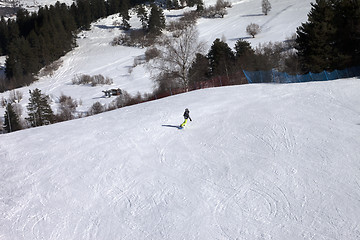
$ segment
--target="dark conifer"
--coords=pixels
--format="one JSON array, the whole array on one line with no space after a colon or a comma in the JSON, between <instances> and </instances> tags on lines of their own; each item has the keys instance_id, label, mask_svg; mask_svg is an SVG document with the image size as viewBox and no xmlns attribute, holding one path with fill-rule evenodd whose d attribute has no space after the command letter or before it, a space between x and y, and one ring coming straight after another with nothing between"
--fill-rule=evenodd
<instances>
[{"instance_id":1,"label":"dark conifer","mask_svg":"<svg viewBox=\"0 0 360 240\"><path fill-rule=\"evenodd\" d=\"M77 7L75 13L75 17L78 27L85 30L89 30L90 28L90 24L92 20L91 16L91 12L90 3L86 0L77 0L76 3L77 3Z\"/></svg>"},{"instance_id":2,"label":"dark conifer","mask_svg":"<svg viewBox=\"0 0 360 240\"><path fill-rule=\"evenodd\" d=\"M1 17L0 26L0 54L2 55L6 55L7 53L7 47L9 39L8 28L6 20L5 21L4 17Z\"/></svg>"},{"instance_id":3,"label":"dark conifer","mask_svg":"<svg viewBox=\"0 0 360 240\"><path fill-rule=\"evenodd\" d=\"M334 5L335 12L334 23L337 29L336 38L337 40L335 44L336 48L339 49L339 55L342 57L336 61L340 64L336 67L343 68L350 66L356 66L360 65L360 4L360 0L344 0L340 1L336 1Z\"/></svg>"},{"instance_id":4,"label":"dark conifer","mask_svg":"<svg viewBox=\"0 0 360 240\"><path fill-rule=\"evenodd\" d=\"M165 18L162 9L157 6L156 4L152 4L151 6L151 10L149 18L149 27L148 25L149 32L150 34L159 35L165 27Z\"/></svg>"},{"instance_id":5,"label":"dark conifer","mask_svg":"<svg viewBox=\"0 0 360 240\"><path fill-rule=\"evenodd\" d=\"M360 21L360 0L316 0L316 2L311 4L312 8L308 16L308 22L302 24L297 30L297 46L298 54L304 72L312 71L313 72L320 72L324 70L329 70L340 69L354 65L359 64L360 41L358 28Z\"/></svg>"},{"instance_id":6,"label":"dark conifer","mask_svg":"<svg viewBox=\"0 0 360 240\"><path fill-rule=\"evenodd\" d=\"M106 16L106 9L104 0L90 0L90 4L91 10L92 20L97 20L95 19L104 18L102 17Z\"/></svg>"},{"instance_id":7,"label":"dark conifer","mask_svg":"<svg viewBox=\"0 0 360 240\"><path fill-rule=\"evenodd\" d=\"M140 4L142 5L139 5L136 9L138 19L139 18L142 25L143 30L146 30L148 27L148 15L146 10L144 6L144 5Z\"/></svg>"},{"instance_id":8,"label":"dark conifer","mask_svg":"<svg viewBox=\"0 0 360 240\"><path fill-rule=\"evenodd\" d=\"M20 130L21 128L21 126L20 121L18 116L14 110L11 103L7 103L6 108L6 110L4 116L4 128L8 133Z\"/></svg>"},{"instance_id":9,"label":"dark conifer","mask_svg":"<svg viewBox=\"0 0 360 240\"><path fill-rule=\"evenodd\" d=\"M107 1L107 9L108 15L114 14L119 12L120 10L120 0L111 0Z\"/></svg>"},{"instance_id":10,"label":"dark conifer","mask_svg":"<svg viewBox=\"0 0 360 240\"><path fill-rule=\"evenodd\" d=\"M27 106L28 114L29 117L25 119L34 127L39 126L41 126L47 124L53 123L54 119L54 115L52 110L49 104L49 98L48 96L41 93L41 90L37 89L33 90L34 91L29 90L30 95L29 102Z\"/></svg>"},{"instance_id":11,"label":"dark conifer","mask_svg":"<svg viewBox=\"0 0 360 240\"><path fill-rule=\"evenodd\" d=\"M189 85L194 88L196 88L198 83L201 82L206 81L209 77L210 75L209 70L210 66L209 65L209 61L207 57L197 52L195 60L189 70L189 80L190 84Z\"/></svg>"},{"instance_id":12,"label":"dark conifer","mask_svg":"<svg viewBox=\"0 0 360 240\"><path fill-rule=\"evenodd\" d=\"M123 0L122 2L121 0L120 11L120 16L122 17L122 21L121 26L124 30L128 30L132 27L131 26L129 22L130 18L129 11L129 5L130 5L128 0Z\"/></svg>"},{"instance_id":13,"label":"dark conifer","mask_svg":"<svg viewBox=\"0 0 360 240\"><path fill-rule=\"evenodd\" d=\"M249 42L245 41L246 40L239 39L236 43L234 48L235 50L236 64L242 68L240 69L245 69L249 70L249 67L253 64L254 56L255 56L254 51L251 46Z\"/></svg>"},{"instance_id":14,"label":"dark conifer","mask_svg":"<svg viewBox=\"0 0 360 240\"><path fill-rule=\"evenodd\" d=\"M222 75L227 74L232 71L231 70L234 64L234 60L235 60L234 54L228 44L224 42L219 39L216 39L210 49L207 56L210 62L211 72L212 75Z\"/></svg>"},{"instance_id":15,"label":"dark conifer","mask_svg":"<svg viewBox=\"0 0 360 240\"><path fill-rule=\"evenodd\" d=\"M235 43L235 53L237 58L253 53L255 53L254 52L251 47L250 43L244 40L240 39Z\"/></svg>"}]
</instances>

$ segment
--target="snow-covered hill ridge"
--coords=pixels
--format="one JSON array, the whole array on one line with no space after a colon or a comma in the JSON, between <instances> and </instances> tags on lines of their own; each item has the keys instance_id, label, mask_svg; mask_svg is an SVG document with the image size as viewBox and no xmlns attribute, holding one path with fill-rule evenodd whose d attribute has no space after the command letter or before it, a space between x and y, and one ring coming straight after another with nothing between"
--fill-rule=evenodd
<instances>
[{"instance_id":1,"label":"snow-covered hill ridge","mask_svg":"<svg viewBox=\"0 0 360 240\"><path fill-rule=\"evenodd\" d=\"M359 239L360 235L360 148L360 112L359 79L345 79L334 81L279 85L269 84L256 84L199 90L116 110L86 118L17 132L0 136L0 213L0 240L41 239L288 239ZM185 107L189 107L192 120L183 131L171 126L182 123L182 114Z\"/></svg>"},{"instance_id":2,"label":"snow-covered hill ridge","mask_svg":"<svg viewBox=\"0 0 360 240\"><path fill-rule=\"evenodd\" d=\"M112 47L109 43L118 36L124 31L113 25L113 22L121 19L117 14L93 23L90 31L81 32L77 41L78 47L61 58L61 66L53 74L40 77L39 81L18 90L24 94L22 104L24 111L29 98L29 91L37 88L41 89L42 93L50 95L54 102L53 107L56 111L58 98L63 94L71 97L82 103L77 109L82 112L87 111L93 103L98 101L103 104L109 104L113 99L103 98L104 94L102 91L112 88L120 88L135 96L137 92L144 93L149 93L153 91L154 85L149 69L144 65L133 66L136 59L143 57L146 49L133 48L121 46ZM271 0L272 9L267 16L262 15L261 6L261 1L255 0L243 0L241 1L232 1L232 8L227 9L228 13L224 18L214 19L208 19L202 18L198 20L197 26L200 41L205 41L208 49L216 38L224 39L232 49L239 38L244 38L255 47L260 43L282 41L294 34L298 26L307 20L307 14L311 7L310 0L301 1L291 0ZM113 86L105 85L93 87L80 86L71 84L73 78L80 74L87 74L93 76L99 74L113 79ZM249 38L245 30L247 25L252 22L259 24L263 30L256 38ZM167 22L177 19L189 8L182 10L164 10ZM142 25L134 14L130 21L132 28L138 28ZM0 97L9 98L9 92L0 93ZM38 3L50 4L51 0L39 1ZM204 1L208 5L214 5L216 1ZM3 116L4 109L0 109L0 116Z\"/></svg>"}]
</instances>

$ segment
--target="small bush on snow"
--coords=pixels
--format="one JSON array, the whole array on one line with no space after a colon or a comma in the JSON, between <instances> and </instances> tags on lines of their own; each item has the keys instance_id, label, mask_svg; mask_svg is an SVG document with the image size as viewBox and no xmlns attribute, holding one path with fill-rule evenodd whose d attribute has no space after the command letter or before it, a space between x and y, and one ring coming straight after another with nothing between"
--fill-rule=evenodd
<instances>
[{"instance_id":1,"label":"small bush on snow","mask_svg":"<svg viewBox=\"0 0 360 240\"><path fill-rule=\"evenodd\" d=\"M80 74L82 75L76 75L72 80L72 84L77 85L81 85L90 84L91 86L102 85L110 85L114 82L113 81L111 78L107 77L105 77L100 74L93 76L88 75L84 74Z\"/></svg>"}]
</instances>

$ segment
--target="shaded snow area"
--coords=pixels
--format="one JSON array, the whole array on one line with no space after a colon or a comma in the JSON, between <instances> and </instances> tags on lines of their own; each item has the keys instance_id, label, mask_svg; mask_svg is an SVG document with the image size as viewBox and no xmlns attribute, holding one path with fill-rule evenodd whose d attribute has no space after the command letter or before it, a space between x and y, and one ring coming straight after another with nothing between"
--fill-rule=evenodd
<instances>
[{"instance_id":1,"label":"shaded snow area","mask_svg":"<svg viewBox=\"0 0 360 240\"><path fill-rule=\"evenodd\" d=\"M360 79L346 79L335 81L277 85L269 84L256 84L199 90L108 112L90 117L42 127L34 128L0 136L0 240L65 239L205 239L347 239L360 239L360 110ZM182 114L185 107L189 107L192 120L182 131L175 127L182 122Z\"/></svg>"}]
</instances>

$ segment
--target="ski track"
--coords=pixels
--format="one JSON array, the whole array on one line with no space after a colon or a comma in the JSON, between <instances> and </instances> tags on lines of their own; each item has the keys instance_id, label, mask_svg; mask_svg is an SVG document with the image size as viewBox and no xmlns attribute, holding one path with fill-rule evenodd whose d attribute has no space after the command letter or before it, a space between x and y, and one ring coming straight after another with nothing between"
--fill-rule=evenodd
<instances>
[{"instance_id":1,"label":"ski track","mask_svg":"<svg viewBox=\"0 0 360 240\"><path fill-rule=\"evenodd\" d=\"M261 84L200 90L130 107L91 117L0 136L0 240L63 239L195 239L325 239L360 239L360 180L359 123L360 106L358 79L346 79L337 81L279 85ZM84 34L86 38L78 40L80 46L63 58L63 64L53 75L42 78L30 87L40 87L55 100L65 82L69 82L75 74L97 74L107 69L117 86L125 86L136 77L125 70L143 50L113 48L111 52L102 52L109 41L99 26ZM285 15L294 14L297 21L302 19L296 12L305 6L304 2L290 3L284 0L277 0L268 16L261 16L261 5L250 0L236 2L223 19L200 19L198 26L201 39L214 40L223 36L228 37L230 46L239 38L244 37L247 21L255 21L265 30L254 39L250 39L252 46L266 40L265 32L275 32L270 37L280 40L296 28L283 30L292 26L279 24ZM181 124L183 107L189 107L193 120L182 130L163 126ZM101 88L80 87L77 97L99 98ZM99 63L91 60L96 55L112 60ZM109 26L109 18L97 23ZM65 84L65 95L73 86ZM126 57L119 55L124 49Z\"/></svg>"},{"instance_id":2,"label":"ski track","mask_svg":"<svg viewBox=\"0 0 360 240\"><path fill-rule=\"evenodd\" d=\"M346 121L341 120L353 117L354 109L343 104L354 93L344 93L321 89L311 93L309 98L295 106L296 97L290 96L276 98L279 88L296 88L296 84L275 87L272 94L256 100L261 107L261 119L253 110L253 101L243 107L233 103L230 96L225 108L213 106L211 95L208 96L208 109L195 105L189 107L194 110L193 120L182 130L162 126L182 122L181 111L176 118L170 109L159 107L158 119L150 126L148 117L139 117L136 112L137 107L145 115L153 111L150 103L123 109L127 115L115 116L116 122L125 123L126 128L121 125L105 124L113 120L101 116L84 119L84 126L91 126L92 131L76 129L74 133L47 141L41 134L29 135L28 141L38 140L37 147L42 146L46 148L56 145L60 148L50 157L41 151L35 151L25 148L21 156L13 146L0 147L2 163L0 171L4 192L12 195L0 198L0 206L4 213L6 228L0 228L2 239L97 239L101 238L124 239L251 239L255 236L265 239L356 239L359 234L357 212L356 208L360 200L359 177L345 178L348 170L354 168L353 156L360 156L349 144L356 142L356 134L349 133L346 138L337 134L348 129L350 120ZM211 119L206 132L201 124L209 117L201 112L214 112L221 117ZM331 113L331 121L324 113L316 119L305 117L318 109ZM301 124L294 120L294 113L300 110L303 117ZM315 130L311 126L321 120L326 121ZM322 131L331 134L335 138L323 138ZM290 112L282 111L284 105L293 106ZM100 126L93 123L96 118L104 122ZM341 163L337 163L338 156L347 156ZM138 121L126 121L124 117L132 119L135 115ZM170 104L165 99L154 104ZM83 153L83 145L88 145L87 154ZM198 92L216 91L215 88ZM354 169L360 169L358 162ZM340 185L342 193L337 193ZM339 121L342 125L333 125ZM15 166L23 171L16 171ZM346 144L338 144L346 140ZM199 230L206 226L206 230Z\"/></svg>"}]
</instances>

